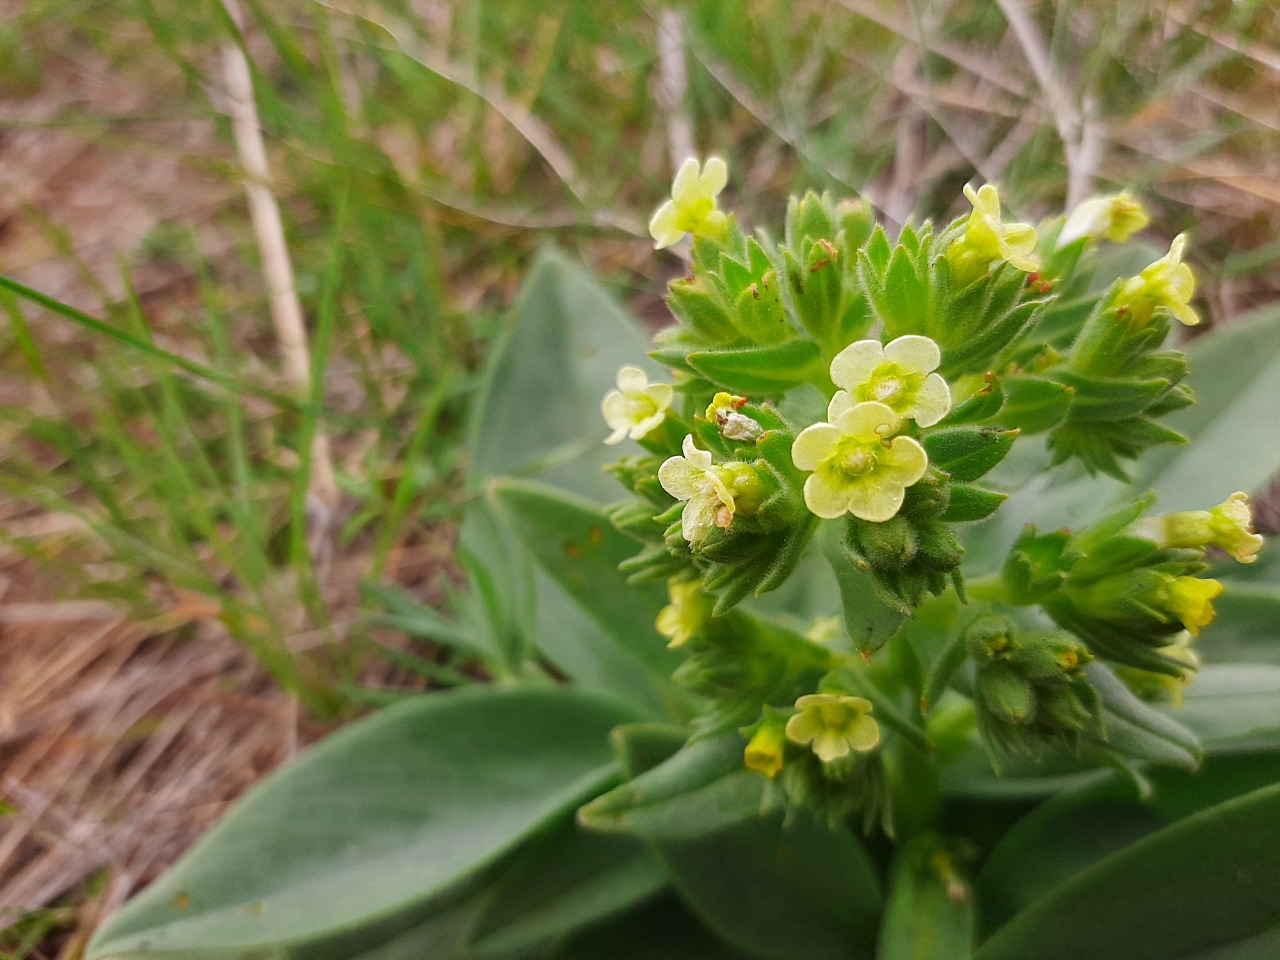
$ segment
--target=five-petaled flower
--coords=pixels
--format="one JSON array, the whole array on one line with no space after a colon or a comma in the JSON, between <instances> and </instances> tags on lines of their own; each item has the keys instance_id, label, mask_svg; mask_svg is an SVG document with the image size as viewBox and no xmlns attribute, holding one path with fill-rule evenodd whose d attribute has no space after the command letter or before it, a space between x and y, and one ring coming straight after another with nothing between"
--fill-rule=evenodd
<instances>
[{"instance_id":1,"label":"five-petaled flower","mask_svg":"<svg viewBox=\"0 0 1280 960\"><path fill-rule=\"evenodd\" d=\"M922 446L909 436L890 437L899 425L898 415L889 407L880 402L862 402L843 410L833 423L818 423L805 428L796 438L792 447L792 460L798 469L812 472L805 482L803 490L805 502L811 512L824 519L835 519L848 512L866 521L881 522L895 517L903 502L906 488L917 482L927 470L928 458Z\"/></svg>"},{"instance_id":2,"label":"five-petaled flower","mask_svg":"<svg viewBox=\"0 0 1280 960\"><path fill-rule=\"evenodd\" d=\"M1195 277L1190 267L1182 261L1187 241L1186 234L1180 234L1173 239L1168 254L1141 270L1140 276L1129 279L1117 295L1116 305L1128 308L1139 322L1147 321L1156 308L1163 308L1184 325L1196 325L1201 321L1197 313L1189 304L1195 290Z\"/></svg>"},{"instance_id":3,"label":"five-petaled flower","mask_svg":"<svg viewBox=\"0 0 1280 960\"><path fill-rule=\"evenodd\" d=\"M1021 271L1030 272L1038 270L1040 265L1034 253L1037 239L1035 228L1029 224L1017 222L1003 223L998 191L992 184L985 184L976 191L967 184L962 190L974 208L965 226L964 235L948 248L946 256L952 267L953 276L959 286L964 286L986 272L993 261L1005 261Z\"/></svg>"},{"instance_id":4,"label":"five-petaled flower","mask_svg":"<svg viewBox=\"0 0 1280 960\"><path fill-rule=\"evenodd\" d=\"M744 499L749 506L759 499L762 484L754 469L743 463L733 462L718 465L713 463L712 453L695 447L692 435L686 435L682 445L683 455L670 457L658 469L658 479L665 491L678 500L686 502L682 515L682 534L689 543L701 542L711 531L713 526L728 527Z\"/></svg>"},{"instance_id":5,"label":"five-petaled flower","mask_svg":"<svg viewBox=\"0 0 1280 960\"><path fill-rule=\"evenodd\" d=\"M655 625L659 634L668 638L670 648L680 647L691 638L701 632L711 612L712 606L709 599L702 593L700 581L672 581L668 582L669 603L660 610Z\"/></svg>"},{"instance_id":6,"label":"five-petaled flower","mask_svg":"<svg viewBox=\"0 0 1280 960\"><path fill-rule=\"evenodd\" d=\"M662 423L673 398L673 388L670 384L660 383L650 384L644 371L635 366L623 366L617 374L617 389L606 394L600 407L606 423L613 431L604 443L617 444L625 437L638 440Z\"/></svg>"},{"instance_id":7,"label":"five-petaled flower","mask_svg":"<svg viewBox=\"0 0 1280 960\"><path fill-rule=\"evenodd\" d=\"M802 746L809 746L822 762L831 762L845 757L852 751L866 752L876 748L880 738L879 726L869 714L873 708L872 702L860 697L829 694L812 694L799 697L795 705L798 711L786 723L786 734L789 739Z\"/></svg>"},{"instance_id":8,"label":"five-petaled flower","mask_svg":"<svg viewBox=\"0 0 1280 960\"><path fill-rule=\"evenodd\" d=\"M696 159L688 158L681 166L673 182L672 199L660 206L651 219L649 228L657 249L662 249L680 241L686 233L719 239L725 235L728 221L726 215L716 208L716 197L727 183L727 166L719 157L710 157L700 169Z\"/></svg>"},{"instance_id":9,"label":"five-petaled flower","mask_svg":"<svg viewBox=\"0 0 1280 960\"><path fill-rule=\"evenodd\" d=\"M1067 218L1057 240L1057 246L1064 246L1082 237L1093 239L1104 239L1117 243L1124 243L1135 233L1147 226L1150 219L1141 203L1126 192L1089 198L1075 207Z\"/></svg>"},{"instance_id":10,"label":"five-petaled flower","mask_svg":"<svg viewBox=\"0 0 1280 960\"><path fill-rule=\"evenodd\" d=\"M842 389L836 392L828 407L828 419L835 422L844 411L862 402L872 401L886 405L901 418L914 420L922 427L931 426L943 418L951 408L950 391L944 379L934 371L941 362L940 348L930 338L917 335L904 335L885 345L874 339L857 341L842 349L831 362L830 371L832 381Z\"/></svg>"}]
</instances>

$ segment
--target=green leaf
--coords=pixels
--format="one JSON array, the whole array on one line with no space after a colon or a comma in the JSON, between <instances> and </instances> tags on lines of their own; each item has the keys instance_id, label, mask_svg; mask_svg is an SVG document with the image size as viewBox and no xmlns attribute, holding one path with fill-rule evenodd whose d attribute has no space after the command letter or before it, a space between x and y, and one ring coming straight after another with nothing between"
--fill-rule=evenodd
<instances>
[{"instance_id":1,"label":"green leaf","mask_svg":"<svg viewBox=\"0 0 1280 960\"><path fill-rule=\"evenodd\" d=\"M671 895L659 899L612 921L597 925L573 937L553 955L553 960L750 960L754 955L733 948L720 939L713 936ZM438 960L431 954L423 954L412 960Z\"/></svg>"},{"instance_id":2,"label":"green leaf","mask_svg":"<svg viewBox=\"0 0 1280 960\"><path fill-rule=\"evenodd\" d=\"M587 833L571 821L521 851L497 878L468 940L468 949L487 955L527 951L588 924L624 910L659 891L668 877L659 860L640 842L628 837Z\"/></svg>"},{"instance_id":3,"label":"green leaf","mask_svg":"<svg viewBox=\"0 0 1280 960\"><path fill-rule=\"evenodd\" d=\"M1095 661L1085 669L1101 700L1105 736L1101 744L1125 757L1193 770L1197 768L1202 756L1202 749L1194 734L1181 724L1139 699L1104 665Z\"/></svg>"},{"instance_id":4,"label":"green leaf","mask_svg":"<svg viewBox=\"0 0 1280 960\"><path fill-rule=\"evenodd\" d=\"M923 441L930 463L948 472L953 480L964 483L979 479L1004 459L1018 436L1018 431L986 427L959 427L936 431L926 434Z\"/></svg>"},{"instance_id":5,"label":"green leaf","mask_svg":"<svg viewBox=\"0 0 1280 960\"><path fill-rule=\"evenodd\" d=\"M1209 665L1202 668L1186 691L1183 706L1171 709L1171 714L1198 737L1206 752L1253 750L1280 750L1280 666L1261 664L1236 664L1232 665Z\"/></svg>"},{"instance_id":6,"label":"green leaf","mask_svg":"<svg viewBox=\"0 0 1280 960\"><path fill-rule=\"evenodd\" d=\"M565 593L595 622L614 648L649 671L653 688L668 695L671 673L681 660L678 655L668 649L653 625L659 611L666 603L665 592L659 586L629 584L617 566L636 552L636 542L616 529L601 510L586 501L535 482L495 481L490 495L505 512L528 549Z\"/></svg>"},{"instance_id":7,"label":"green leaf","mask_svg":"<svg viewBox=\"0 0 1280 960\"><path fill-rule=\"evenodd\" d=\"M945 863L950 863L949 853L939 849L936 839L925 836L902 847L895 860L877 960L971 960L974 939L974 906L972 893L966 887L951 892L937 868L937 856L946 857Z\"/></svg>"},{"instance_id":8,"label":"green leaf","mask_svg":"<svg viewBox=\"0 0 1280 960\"><path fill-rule=\"evenodd\" d=\"M796 339L781 344L722 351L702 351L689 354L688 363L700 374L722 388L754 398L779 395L797 386L826 376L826 366L817 342L807 339Z\"/></svg>"},{"instance_id":9,"label":"green leaf","mask_svg":"<svg viewBox=\"0 0 1280 960\"><path fill-rule=\"evenodd\" d=\"M998 380L990 374L982 387L970 397L954 407L940 423L942 428L977 423L988 420L999 413L1006 401L1006 395L1003 387L1004 381Z\"/></svg>"},{"instance_id":10,"label":"green leaf","mask_svg":"<svg viewBox=\"0 0 1280 960\"><path fill-rule=\"evenodd\" d=\"M1155 451L1147 456L1135 481L1136 488L1154 487L1163 510L1204 509L1225 499L1233 490L1258 490L1280 469L1280 418L1273 415L1280 407L1280 308L1269 307L1215 329L1192 342L1187 350L1190 373L1186 381L1197 393L1197 403L1168 416L1166 424L1191 440L1185 447Z\"/></svg>"},{"instance_id":11,"label":"green leaf","mask_svg":"<svg viewBox=\"0 0 1280 960\"><path fill-rule=\"evenodd\" d=\"M614 753L625 776L632 779L666 761L681 749L689 738L689 731L684 728L667 724L649 723L638 723L620 726L611 731L610 740Z\"/></svg>"},{"instance_id":12,"label":"green leaf","mask_svg":"<svg viewBox=\"0 0 1280 960\"><path fill-rule=\"evenodd\" d=\"M1226 958L1264 957L1255 949L1277 930L1276 904L1280 901L1280 872L1274 867L1280 859L1280 786L1272 786L1195 814L1130 846L1079 873L1017 915L979 949L977 960L1077 960L1081 958L1123 957L1127 960L1182 960L1195 956Z\"/></svg>"},{"instance_id":13,"label":"green leaf","mask_svg":"<svg viewBox=\"0 0 1280 960\"><path fill-rule=\"evenodd\" d=\"M516 475L533 476L592 499L603 501L618 496L616 483L601 471L604 465L615 459L618 451L600 443L608 432L600 416L600 398L615 386L616 373L622 365L635 365L656 376L662 371L645 356L651 347L642 328L583 267L549 248L542 252L522 285L513 308L514 328L490 353L484 383L468 430L472 481L488 476Z\"/></svg>"},{"instance_id":14,"label":"green leaf","mask_svg":"<svg viewBox=\"0 0 1280 960\"><path fill-rule=\"evenodd\" d=\"M993 930L1079 872L1165 826L1168 821L1137 802L1132 784L1114 776L1102 782L1059 792L1018 821L992 849L975 880L984 930Z\"/></svg>"},{"instance_id":15,"label":"green leaf","mask_svg":"<svg viewBox=\"0 0 1280 960\"><path fill-rule=\"evenodd\" d=\"M1203 650L1212 651L1213 662L1264 663L1280 666L1280 588L1271 584L1244 584L1229 581L1224 592L1215 602L1217 618L1202 631Z\"/></svg>"},{"instance_id":16,"label":"green leaf","mask_svg":"<svg viewBox=\"0 0 1280 960\"><path fill-rule=\"evenodd\" d=\"M693 839L758 816L763 804L766 778L743 767L744 740L736 733L732 732L693 743L657 766L585 805L579 812L579 820L586 828L607 832L624 832L654 840Z\"/></svg>"},{"instance_id":17,"label":"green leaf","mask_svg":"<svg viewBox=\"0 0 1280 960\"><path fill-rule=\"evenodd\" d=\"M633 717L612 703L566 689L465 689L422 696L345 727L257 786L171 870L107 921L90 943L87 957L234 958L261 953L283 958L346 958L425 922L442 896L460 889L529 836L605 786L617 774L606 740L610 728Z\"/></svg>"},{"instance_id":18,"label":"green leaf","mask_svg":"<svg viewBox=\"0 0 1280 960\"><path fill-rule=\"evenodd\" d=\"M880 892L875 867L860 841L847 828L829 829L802 813L784 827L781 813L688 842L659 844L659 851L670 870L674 883L693 911L714 931L730 943L757 956L778 960L853 960L871 957L880 911Z\"/></svg>"}]
</instances>

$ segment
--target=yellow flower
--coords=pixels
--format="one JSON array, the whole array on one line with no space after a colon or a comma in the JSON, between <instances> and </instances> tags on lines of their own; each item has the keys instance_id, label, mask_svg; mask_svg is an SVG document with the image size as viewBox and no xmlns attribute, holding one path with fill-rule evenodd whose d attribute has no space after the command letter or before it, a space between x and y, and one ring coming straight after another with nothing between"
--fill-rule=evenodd
<instances>
[{"instance_id":1,"label":"yellow flower","mask_svg":"<svg viewBox=\"0 0 1280 960\"><path fill-rule=\"evenodd\" d=\"M962 287L986 272L992 262L1002 260L1025 272L1037 271L1040 265L1034 254L1036 243L1036 229L1032 226L1021 222L1003 223L998 192L993 185L987 184L975 191L968 184L964 188L964 194L974 208L966 224L964 236L952 244L946 253L957 286Z\"/></svg>"},{"instance_id":2,"label":"yellow flower","mask_svg":"<svg viewBox=\"0 0 1280 960\"><path fill-rule=\"evenodd\" d=\"M1080 238L1103 239L1118 243L1126 242L1133 234L1148 226L1150 219L1141 203L1127 193L1122 192L1117 194L1090 198L1077 205L1066 220L1057 240L1059 248Z\"/></svg>"},{"instance_id":3,"label":"yellow flower","mask_svg":"<svg viewBox=\"0 0 1280 960\"><path fill-rule=\"evenodd\" d=\"M811 512L824 519L834 519L848 513L867 521L879 522L891 519L901 507L906 489L922 477L927 467L927 455L919 443L908 437L887 438L897 429L898 417L888 406L877 402L862 402L843 410L833 423L814 424L801 431L792 445L792 459L798 469L812 472L804 484L804 499Z\"/></svg>"},{"instance_id":4,"label":"yellow flower","mask_svg":"<svg viewBox=\"0 0 1280 960\"><path fill-rule=\"evenodd\" d=\"M828 419L833 422L846 410L861 402L872 401L884 404L901 418L914 420L922 427L930 426L941 420L951 408L950 391L944 379L934 371L941 362L940 349L932 339L918 335L905 335L885 345L874 339L862 340L845 347L832 361L830 371L832 381L843 389L836 392L828 407Z\"/></svg>"},{"instance_id":5,"label":"yellow flower","mask_svg":"<svg viewBox=\"0 0 1280 960\"><path fill-rule=\"evenodd\" d=\"M758 475L746 464L735 462L713 465L711 453L697 448L691 435L686 435L682 445L683 455L671 457L659 467L658 478L661 485L672 496L686 503L682 516L682 534L687 541L695 543L705 538L711 531L712 525L727 528L740 507L749 513L758 503L763 487Z\"/></svg>"},{"instance_id":6,"label":"yellow flower","mask_svg":"<svg viewBox=\"0 0 1280 960\"><path fill-rule=\"evenodd\" d=\"M1186 511L1145 518L1134 525L1133 532L1164 546L1188 548L1213 546L1226 552L1242 563L1254 562L1264 541L1253 529L1248 495L1242 492L1235 492L1225 501L1207 511Z\"/></svg>"},{"instance_id":7,"label":"yellow flower","mask_svg":"<svg viewBox=\"0 0 1280 960\"><path fill-rule=\"evenodd\" d=\"M655 249L662 249L680 241L686 233L719 239L724 236L727 228L727 216L716 208L716 197L727 183L727 167L723 160L712 156L700 170L696 159L690 157L681 166L673 182L672 199L664 203L654 214L650 223L650 232L655 241Z\"/></svg>"},{"instance_id":8,"label":"yellow flower","mask_svg":"<svg viewBox=\"0 0 1280 960\"><path fill-rule=\"evenodd\" d=\"M845 757L852 751L866 752L875 748L879 742L880 732L877 722L869 715L873 708L871 702L861 697L826 694L812 694L799 697L795 705L799 712L790 717L786 725L786 736L800 746L809 746L822 762L831 762Z\"/></svg>"},{"instance_id":9,"label":"yellow flower","mask_svg":"<svg viewBox=\"0 0 1280 960\"><path fill-rule=\"evenodd\" d=\"M1180 621L1189 633L1197 637L1201 628L1211 623L1215 616L1212 600L1222 594L1224 588L1219 581L1186 576L1175 578L1162 589L1163 599L1169 612Z\"/></svg>"},{"instance_id":10,"label":"yellow flower","mask_svg":"<svg viewBox=\"0 0 1280 960\"><path fill-rule=\"evenodd\" d=\"M625 437L638 440L662 423L673 399L673 386L663 383L649 384L646 373L638 367L623 366L617 374L617 389L606 394L600 407L606 423L613 431L604 442L611 445L618 443Z\"/></svg>"},{"instance_id":11,"label":"yellow flower","mask_svg":"<svg viewBox=\"0 0 1280 960\"><path fill-rule=\"evenodd\" d=\"M661 609L656 620L656 628L659 634L669 639L668 647L675 648L684 644L692 637L701 632L711 612L711 603L701 590L700 581L673 581L668 581L669 604Z\"/></svg>"},{"instance_id":12,"label":"yellow flower","mask_svg":"<svg viewBox=\"0 0 1280 960\"><path fill-rule=\"evenodd\" d=\"M762 773L773 779L783 767L785 744L786 740L783 728L779 723L767 720L762 722L748 743L744 751L744 765L749 769Z\"/></svg>"},{"instance_id":13,"label":"yellow flower","mask_svg":"<svg viewBox=\"0 0 1280 960\"><path fill-rule=\"evenodd\" d=\"M1172 241L1169 253L1143 269L1138 277L1131 278L1121 289L1116 300L1117 306L1128 307L1140 323L1146 322L1156 308L1165 309L1184 325L1197 325L1201 320L1189 303L1194 294L1196 282L1191 268L1182 261L1187 239L1185 234L1180 234Z\"/></svg>"}]
</instances>

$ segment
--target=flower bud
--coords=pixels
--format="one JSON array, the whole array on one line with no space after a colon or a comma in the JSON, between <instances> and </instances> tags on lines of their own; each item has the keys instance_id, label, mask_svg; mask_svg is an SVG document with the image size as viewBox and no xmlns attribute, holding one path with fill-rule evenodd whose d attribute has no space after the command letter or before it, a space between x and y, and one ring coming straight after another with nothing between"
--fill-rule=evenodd
<instances>
[{"instance_id":1,"label":"flower bud","mask_svg":"<svg viewBox=\"0 0 1280 960\"><path fill-rule=\"evenodd\" d=\"M1061 247L1083 237L1093 240L1104 239L1121 244L1149 224L1150 219L1142 205L1129 194L1123 192L1117 194L1090 198L1077 205L1066 220L1057 240L1057 246Z\"/></svg>"}]
</instances>

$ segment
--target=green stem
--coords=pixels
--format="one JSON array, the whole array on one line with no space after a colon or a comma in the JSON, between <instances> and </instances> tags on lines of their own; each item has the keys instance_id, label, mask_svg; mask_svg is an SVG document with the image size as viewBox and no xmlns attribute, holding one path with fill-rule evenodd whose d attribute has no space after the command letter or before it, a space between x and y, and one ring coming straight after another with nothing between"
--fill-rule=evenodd
<instances>
[{"instance_id":1,"label":"green stem","mask_svg":"<svg viewBox=\"0 0 1280 960\"><path fill-rule=\"evenodd\" d=\"M964 585L967 596L973 599L1010 604L1016 603L1010 594L1001 574L995 573L972 579L966 579Z\"/></svg>"}]
</instances>

